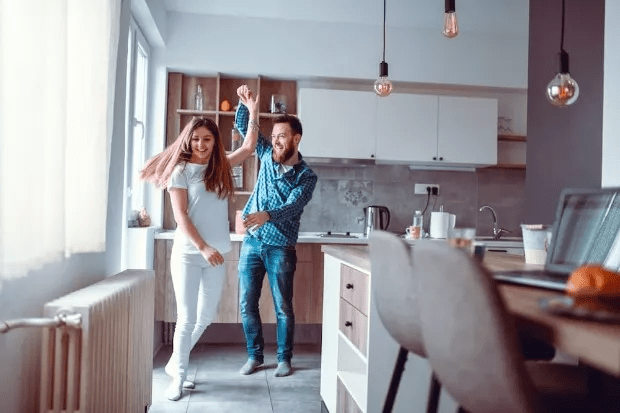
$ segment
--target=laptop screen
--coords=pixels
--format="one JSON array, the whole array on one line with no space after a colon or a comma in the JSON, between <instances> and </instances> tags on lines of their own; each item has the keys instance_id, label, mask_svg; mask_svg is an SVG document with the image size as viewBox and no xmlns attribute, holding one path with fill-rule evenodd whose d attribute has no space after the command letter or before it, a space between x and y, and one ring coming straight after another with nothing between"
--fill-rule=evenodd
<instances>
[{"instance_id":1,"label":"laptop screen","mask_svg":"<svg viewBox=\"0 0 620 413\"><path fill-rule=\"evenodd\" d=\"M597 263L616 271L620 265L620 188L606 188L608 189L584 190L566 189L562 193L556 214L553 236L547 257L546 268L552 271L569 272L581 265L588 263Z\"/></svg>"}]
</instances>

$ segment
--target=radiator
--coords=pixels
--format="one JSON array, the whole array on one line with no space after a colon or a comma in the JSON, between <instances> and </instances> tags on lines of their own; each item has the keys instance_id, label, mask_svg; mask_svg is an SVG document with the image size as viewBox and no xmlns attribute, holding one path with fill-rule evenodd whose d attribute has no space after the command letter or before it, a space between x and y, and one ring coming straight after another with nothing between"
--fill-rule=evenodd
<instances>
[{"instance_id":1,"label":"radiator","mask_svg":"<svg viewBox=\"0 0 620 413\"><path fill-rule=\"evenodd\" d=\"M85 413L145 413L151 404L154 312L154 272L149 270L128 270L48 303L44 306L44 316L53 317L63 311L82 315L81 328L65 327L44 328L42 348L42 358L40 412Z\"/></svg>"}]
</instances>

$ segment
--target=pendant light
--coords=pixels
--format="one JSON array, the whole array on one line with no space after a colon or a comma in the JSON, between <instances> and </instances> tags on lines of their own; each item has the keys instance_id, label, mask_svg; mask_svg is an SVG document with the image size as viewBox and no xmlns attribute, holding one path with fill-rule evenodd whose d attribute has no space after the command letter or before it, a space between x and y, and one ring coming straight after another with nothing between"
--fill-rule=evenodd
<instances>
[{"instance_id":1,"label":"pendant light","mask_svg":"<svg viewBox=\"0 0 620 413\"><path fill-rule=\"evenodd\" d=\"M560 70L547 86L546 94L548 99L554 106L563 107L570 105L576 101L579 95L579 87L576 81L570 76L569 69L569 54L563 49L565 18L565 0L562 0L562 12L561 35L561 44L559 56L560 60Z\"/></svg>"},{"instance_id":2,"label":"pendant light","mask_svg":"<svg viewBox=\"0 0 620 413\"><path fill-rule=\"evenodd\" d=\"M392 92L393 88L392 82L388 78L388 65L385 61L385 38L386 16L386 0L384 0L384 9L383 32L383 59L380 65L380 71L379 78L375 81L374 86L374 90L377 95L381 97L387 96Z\"/></svg>"},{"instance_id":3,"label":"pendant light","mask_svg":"<svg viewBox=\"0 0 620 413\"><path fill-rule=\"evenodd\" d=\"M455 9L455 0L445 0L445 8L443 34L444 36L451 39L458 35L458 26L456 14Z\"/></svg>"}]
</instances>

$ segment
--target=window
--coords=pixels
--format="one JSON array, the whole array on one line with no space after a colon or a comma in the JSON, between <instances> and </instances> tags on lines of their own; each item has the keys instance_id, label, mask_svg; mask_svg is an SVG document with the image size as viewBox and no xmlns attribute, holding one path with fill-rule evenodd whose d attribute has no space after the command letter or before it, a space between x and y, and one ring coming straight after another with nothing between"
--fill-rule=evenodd
<instances>
[{"instance_id":1,"label":"window","mask_svg":"<svg viewBox=\"0 0 620 413\"><path fill-rule=\"evenodd\" d=\"M147 92L149 55L149 46L134 20L132 18L128 39L129 44L128 51L127 92L126 157L125 180L126 184L125 199L126 216L128 217L128 226L138 226L135 220L135 211L139 211L144 205L145 182L139 180L139 173L145 161L146 145Z\"/></svg>"},{"instance_id":2,"label":"window","mask_svg":"<svg viewBox=\"0 0 620 413\"><path fill-rule=\"evenodd\" d=\"M0 1L0 122L0 279L27 276L29 272L63 260L74 254L106 252L106 220L107 212L109 144L112 138L112 119L120 20L121 0L102 0L62 2L43 0Z\"/></svg>"}]
</instances>

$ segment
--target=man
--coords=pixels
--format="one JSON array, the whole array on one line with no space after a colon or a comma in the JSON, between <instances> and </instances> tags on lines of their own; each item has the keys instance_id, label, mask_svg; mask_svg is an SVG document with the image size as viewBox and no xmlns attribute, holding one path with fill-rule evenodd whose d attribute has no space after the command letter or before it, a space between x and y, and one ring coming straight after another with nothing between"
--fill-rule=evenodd
<instances>
[{"instance_id":1,"label":"man","mask_svg":"<svg viewBox=\"0 0 620 413\"><path fill-rule=\"evenodd\" d=\"M263 363L264 342L258 304L264 277L267 272L274 303L277 320L277 367L273 376L280 377L291 374L294 327L293 298L293 280L297 259L295 246L297 241L301 215L305 206L310 200L317 181L317 176L303 160L297 149L302 136L302 127L298 118L291 115L282 115L275 118L270 142L259 132L256 152L261 164L255 188L244 209L244 225L247 230L242 246L239 263L240 308L249 361L239 370L242 375L253 374ZM236 126L245 137L248 127L258 129L259 125L240 102L236 115ZM237 90L240 95L247 92L247 86L243 85Z\"/></svg>"}]
</instances>

